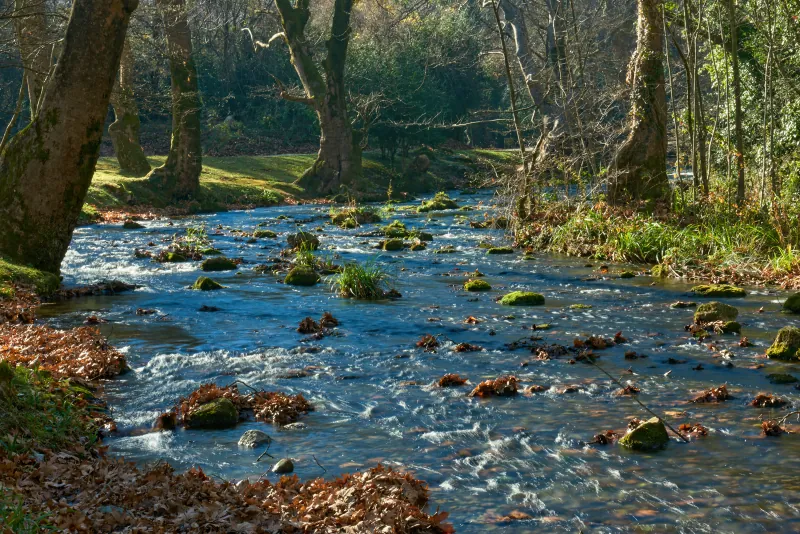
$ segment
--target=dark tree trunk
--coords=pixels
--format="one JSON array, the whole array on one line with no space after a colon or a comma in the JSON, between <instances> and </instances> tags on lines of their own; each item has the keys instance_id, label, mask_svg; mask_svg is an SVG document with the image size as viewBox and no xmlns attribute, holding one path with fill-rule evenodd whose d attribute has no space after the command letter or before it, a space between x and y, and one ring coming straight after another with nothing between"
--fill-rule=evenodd
<instances>
[{"instance_id":1,"label":"dark tree trunk","mask_svg":"<svg viewBox=\"0 0 800 534\"><path fill-rule=\"evenodd\" d=\"M664 70L663 66L664 46L662 0L638 0L637 48L629 66L628 79L631 92L632 105L629 117L628 135L616 154L612 167L609 188L609 200L614 204L645 200L670 201L670 190L666 169L667 138L666 131L667 114Z\"/></svg>"},{"instance_id":2,"label":"dark tree trunk","mask_svg":"<svg viewBox=\"0 0 800 534\"><path fill-rule=\"evenodd\" d=\"M29 126L14 137L0 159L0 253L17 262L56 273L67 250L95 169L108 105L121 55L130 16L139 0L75 0L72 10L61 54L37 117Z\"/></svg>"},{"instance_id":3,"label":"dark tree trunk","mask_svg":"<svg viewBox=\"0 0 800 534\"><path fill-rule=\"evenodd\" d=\"M109 132L120 168L123 172L138 176L145 176L151 169L140 144L140 139L139 135L140 125L139 113L134 94L134 57L127 39L120 64L119 79L112 94L111 103L115 112L115 122L109 126Z\"/></svg>"},{"instance_id":4,"label":"dark tree trunk","mask_svg":"<svg viewBox=\"0 0 800 534\"><path fill-rule=\"evenodd\" d=\"M283 91L282 96L286 99L305 103L313 107L318 117L321 129L320 148L315 164L297 181L301 185L320 194L336 193L342 186L353 187L362 172L361 135L353 130L348 114L344 80L347 52L351 32L350 21L353 0L335 0L331 34L326 43L327 53L323 66L324 77L313 60L313 55L305 36L306 25L310 17L309 0L297 0L294 7L289 0L277 0L284 32L284 39L289 48L292 62L306 93L306 97L294 97Z\"/></svg>"},{"instance_id":5,"label":"dark tree trunk","mask_svg":"<svg viewBox=\"0 0 800 534\"><path fill-rule=\"evenodd\" d=\"M735 0L728 0L727 4L731 37L731 55L733 79L733 86L735 113L735 137L736 153L735 158L737 173L737 189L736 202L741 208L745 201L745 177L743 135L742 126L741 91L741 81L739 59L739 54L738 31L739 27L736 12Z\"/></svg>"},{"instance_id":6,"label":"dark tree trunk","mask_svg":"<svg viewBox=\"0 0 800 534\"><path fill-rule=\"evenodd\" d=\"M43 0L14 0L14 26L23 66L26 72L27 85L32 121L36 114L41 96L51 67L51 59L52 51L49 43L47 21L45 13L46 6Z\"/></svg>"},{"instance_id":7,"label":"dark tree trunk","mask_svg":"<svg viewBox=\"0 0 800 534\"><path fill-rule=\"evenodd\" d=\"M172 111L172 135L170 149L165 165L153 170L149 177L151 182L170 192L175 199L195 198L199 189L199 178L202 168L202 155L200 123L201 106L196 68L193 57L191 35L187 17L185 0L158 0L158 4L164 15L171 76Z\"/></svg>"}]
</instances>

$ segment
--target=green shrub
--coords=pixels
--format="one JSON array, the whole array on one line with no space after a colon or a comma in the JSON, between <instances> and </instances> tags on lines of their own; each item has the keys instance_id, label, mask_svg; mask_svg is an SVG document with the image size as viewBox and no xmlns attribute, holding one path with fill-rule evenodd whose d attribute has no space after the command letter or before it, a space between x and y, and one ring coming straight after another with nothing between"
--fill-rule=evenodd
<instances>
[{"instance_id":1,"label":"green shrub","mask_svg":"<svg viewBox=\"0 0 800 534\"><path fill-rule=\"evenodd\" d=\"M386 297L390 276L372 259L364 264L352 263L347 263L333 281L333 288L337 294L343 297L367 300L376 300Z\"/></svg>"}]
</instances>

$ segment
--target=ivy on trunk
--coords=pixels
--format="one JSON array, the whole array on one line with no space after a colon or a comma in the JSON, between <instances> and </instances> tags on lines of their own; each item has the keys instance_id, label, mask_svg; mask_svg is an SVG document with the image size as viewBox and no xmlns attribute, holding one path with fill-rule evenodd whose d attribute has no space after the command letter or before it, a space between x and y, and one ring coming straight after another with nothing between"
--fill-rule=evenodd
<instances>
[{"instance_id":1,"label":"ivy on trunk","mask_svg":"<svg viewBox=\"0 0 800 534\"><path fill-rule=\"evenodd\" d=\"M108 105L120 59L130 16L138 4L138 0L74 0L61 54L35 119L12 139L0 159L0 254L18 263L31 265L42 270L57 273L67 250L95 170Z\"/></svg>"}]
</instances>

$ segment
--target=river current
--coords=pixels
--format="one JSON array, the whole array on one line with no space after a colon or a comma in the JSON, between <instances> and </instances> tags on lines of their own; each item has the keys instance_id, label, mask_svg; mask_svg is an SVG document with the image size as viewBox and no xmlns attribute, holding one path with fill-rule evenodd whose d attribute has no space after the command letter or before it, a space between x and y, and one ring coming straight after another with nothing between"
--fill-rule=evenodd
<instances>
[{"instance_id":1,"label":"river current","mask_svg":"<svg viewBox=\"0 0 800 534\"><path fill-rule=\"evenodd\" d=\"M776 394L799 406L800 392L791 385L772 385L765 375L778 372L800 373L800 368L762 358L779 327L800 322L779 312L785 293L751 287L746 298L730 300L753 347L741 348L738 335L715 336L701 344L683 329L692 321L692 309L671 309L669 303L691 299L688 284L641 275L627 280L615 276L624 266L611 265L608 273L598 274L600 262L544 255L487 255L479 243L507 244L503 230L471 228L467 220L481 220L491 207L490 194L452 196L477 210L421 214L399 209L381 225L395 218L435 235L426 251L379 252L372 248L379 238L357 237L376 225L346 231L327 224L329 208L316 205L286 206L144 222L145 230L128 231L115 224L79 227L62 269L68 286L115 278L141 286L135 291L115 296L83 298L45 306L42 313L53 326L76 326L93 314L109 321L100 327L112 344L125 350L132 371L104 385L120 434L107 440L112 452L145 464L164 459L180 470L199 465L207 474L226 479L267 476L272 462L255 462L262 450L240 449L236 442L246 429L263 429L275 439L268 453L293 459L300 479L335 476L383 463L411 471L431 487L431 507L447 511L458 532L797 532L800 526L800 436L764 437L759 418L773 418L791 409L757 409L748 404L760 392ZM283 431L263 423L245 422L232 429L141 433L160 414L203 383L229 384L236 379L258 388L303 394L316 409L302 419L305 430ZM540 362L528 348L507 345L536 335L544 342L571 346L575 337L612 336L620 330L630 342L597 352L602 369L641 388L639 399L674 425L700 421L710 433L687 444L674 439L664 451L637 454L615 446L585 445L596 433L625 427L630 418L650 416L630 398L615 395L618 386L591 364L569 362L569 356ZM402 299L366 303L337 297L326 282L310 288L290 287L271 274L257 274L254 267L277 255L288 233L322 228L320 255L338 262L376 260L391 274ZM199 263L161 264L133 256L150 242L165 247L175 233L204 224L215 246L229 257L245 260L237 271L212 274L226 289L209 293L186 289L201 273ZM524 386L536 383L550 388L546 392L505 398L477 399L466 397L471 387L439 388L432 385L445 373L459 373L475 385L481 380L514 373ZM327 310L341 323L333 335L313 341L295 330L307 315L318 319ZM518 288L543 293L545 306L522 308L501 306L495 298ZM734 399L718 404L688 404L699 391L726 383ZM468 273L479 269L493 290L471 294L462 289ZM280 236L251 243L227 230L253 231L261 222ZM438 335L443 345L433 354L415 346L423 334ZM484 347L480 352L456 353L452 348L462 341ZM500 520L514 510L524 512L533 519L508 522ZM648 357L628 361L623 355L630 349ZM458 248L455 254L433 253L446 244ZM532 324L551 323L551 330L532 331ZM157 310L154 315L136 315L138 308ZM731 350L734 359L720 358L720 349ZM199 311L203 305L220 308L212 313ZM481 320L477 325L464 323L469 315ZM566 385L579 385L576 392L564 393Z\"/></svg>"}]
</instances>

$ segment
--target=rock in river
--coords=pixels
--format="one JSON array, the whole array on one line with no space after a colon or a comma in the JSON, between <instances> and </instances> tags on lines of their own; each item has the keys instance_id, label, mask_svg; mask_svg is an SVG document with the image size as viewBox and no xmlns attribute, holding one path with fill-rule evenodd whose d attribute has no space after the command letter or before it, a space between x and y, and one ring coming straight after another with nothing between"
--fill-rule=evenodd
<instances>
[{"instance_id":1,"label":"rock in river","mask_svg":"<svg viewBox=\"0 0 800 534\"><path fill-rule=\"evenodd\" d=\"M694 317L695 322L699 324L717 321L734 321L737 317L739 313L738 309L730 305L715 301L706 303L699 306L696 311Z\"/></svg>"},{"instance_id":2,"label":"rock in river","mask_svg":"<svg viewBox=\"0 0 800 534\"><path fill-rule=\"evenodd\" d=\"M631 430L618 441L620 445L633 450L646 451L658 450L665 447L669 441L669 437L664 423L655 416Z\"/></svg>"},{"instance_id":3,"label":"rock in river","mask_svg":"<svg viewBox=\"0 0 800 534\"><path fill-rule=\"evenodd\" d=\"M788 326L781 329L778 333L773 343L766 352L767 357L773 359L795 361L800 360L800 328Z\"/></svg>"},{"instance_id":4,"label":"rock in river","mask_svg":"<svg viewBox=\"0 0 800 534\"><path fill-rule=\"evenodd\" d=\"M272 441L271 437L266 433L259 430L248 430L240 437L238 444L240 447L251 448L257 447L263 444L267 444Z\"/></svg>"},{"instance_id":5,"label":"rock in river","mask_svg":"<svg viewBox=\"0 0 800 534\"><path fill-rule=\"evenodd\" d=\"M238 423L239 415L237 408L230 399L222 397L211 401L202 405L193 412L187 417L187 427L194 428L219 429L232 427Z\"/></svg>"},{"instance_id":6,"label":"rock in river","mask_svg":"<svg viewBox=\"0 0 800 534\"><path fill-rule=\"evenodd\" d=\"M281 459L272 467L271 472L279 474L285 474L293 472L294 468L293 463L290 459Z\"/></svg>"}]
</instances>

